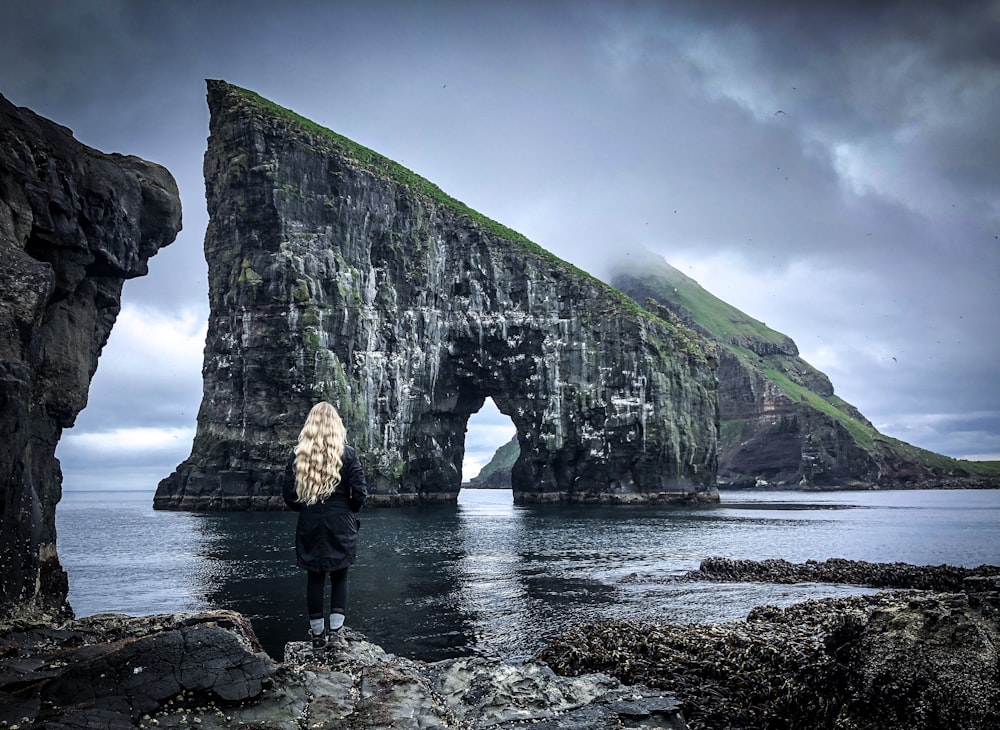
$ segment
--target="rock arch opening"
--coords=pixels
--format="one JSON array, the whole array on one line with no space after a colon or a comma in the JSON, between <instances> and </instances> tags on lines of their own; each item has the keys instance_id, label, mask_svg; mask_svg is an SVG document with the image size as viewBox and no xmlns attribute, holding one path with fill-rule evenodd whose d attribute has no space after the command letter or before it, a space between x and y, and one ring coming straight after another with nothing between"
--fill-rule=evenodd
<instances>
[{"instance_id":1,"label":"rock arch opening","mask_svg":"<svg viewBox=\"0 0 1000 730\"><path fill-rule=\"evenodd\" d=\"M509 455L517 453L516 429L510 417L501 413L491 397L487 396L482 407L469 417L466 428L465 451L462 467L462 487L481 488L510 489L510 467L513 465Z\"/></svg>"}]
</instances>

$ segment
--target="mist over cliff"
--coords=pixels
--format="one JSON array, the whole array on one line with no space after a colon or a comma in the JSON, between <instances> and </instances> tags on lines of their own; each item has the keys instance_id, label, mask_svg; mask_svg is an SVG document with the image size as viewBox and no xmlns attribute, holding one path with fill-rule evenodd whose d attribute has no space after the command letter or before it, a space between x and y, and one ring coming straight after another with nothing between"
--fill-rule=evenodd
<instances>
[{"instance_id":1,"label":"mist over cliff","mask_svg":"<svg viewBox=\"0 0 1000 730\"><path fill-rule=\"evenodd\" d=\"M710 294L695 281L655 255L639 255L617 263L608 281L652 311L665 309L718 344L719 401L721 414L719 483L726 486L909 488L997 486L1000 464L958 460L921 449L881 433L857 408L837 396L829 378L800 357L792 339Z\"/></svg>"}]
</instances>

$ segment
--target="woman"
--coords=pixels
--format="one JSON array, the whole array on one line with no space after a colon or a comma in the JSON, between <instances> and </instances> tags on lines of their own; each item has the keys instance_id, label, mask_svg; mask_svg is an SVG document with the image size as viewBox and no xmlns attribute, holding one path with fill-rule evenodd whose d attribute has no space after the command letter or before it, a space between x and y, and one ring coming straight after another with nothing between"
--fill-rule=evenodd
<instances>
[{"instance_id":1,"label":"woman","mask_svg":"<svg viewBox=\"0 0 1000 730\"><path fill-rule=\"evenodd\" d=\"M313 406L300 433L283 485L283 499L290 509L298 512L296 532L296 554L298 564L308 572L306 594L312 646L318 649L326 646L328 635L324 620L323 602L326 576L331 578L331 610L329 616L329 629L336 637L344 623L348 596L348 570L355 558L359 522L356 515L362 508L366 495L366 481L357 452L346 443L345 427L336 409L326 401Z\"/></svg>"}]
</instances>

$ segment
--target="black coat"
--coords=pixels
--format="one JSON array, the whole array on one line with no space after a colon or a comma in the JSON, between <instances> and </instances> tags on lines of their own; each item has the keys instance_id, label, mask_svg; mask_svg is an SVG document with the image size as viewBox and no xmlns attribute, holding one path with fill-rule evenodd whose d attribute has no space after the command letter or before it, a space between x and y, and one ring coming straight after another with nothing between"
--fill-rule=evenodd
<instances>
[{"instance_id":1,"label":"black coat","mask_svg":"<svg viewBox=\"0 0 1000 730\"><path fill-rule=\"evenodd\" d=\"M367 485L359 457L352 447L345 445L341 470L341 480L334 492L322 502L310 505L299 502L295 491L294 457L290 460L285 472L282 495L287 506L298 513L296 532L296 555L299 566L309 571L335 571L349 566L354 563L359 522L355 514L361 510L367 495Z\"/></svg>"}]
</instances>

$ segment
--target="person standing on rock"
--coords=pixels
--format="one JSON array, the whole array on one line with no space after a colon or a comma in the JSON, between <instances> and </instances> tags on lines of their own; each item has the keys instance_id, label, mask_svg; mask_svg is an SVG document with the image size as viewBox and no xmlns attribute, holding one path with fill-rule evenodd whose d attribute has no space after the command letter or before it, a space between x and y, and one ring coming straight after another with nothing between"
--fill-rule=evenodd
<instances>
[{"instance_id":1,"label":"person standing on rock","mask_svg":"<svg viewBox=\"0 0 1000 730\"><path fill-rule=\"evenodd\" d=\"M282 491L286 505L298 513L295 542L297 563L307 571L306 600L313 648L324 648L330 635L338 637L344 623L348 596L348 571L355 559L359 521L356 515L361 509L368 493L365 477L357 452L346 443L346 429L339 414L331 403L319 402L310 410L286 470ZM331 585L331 606L328 634L324 613L324 592L327 575Z\"/></svg>"}]
</instances>

